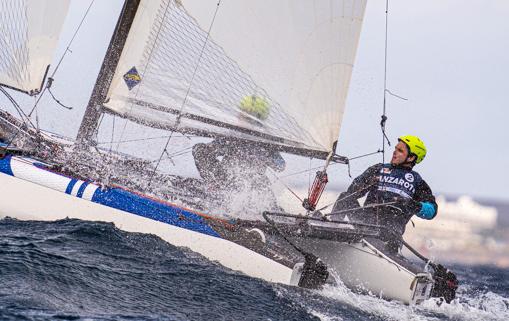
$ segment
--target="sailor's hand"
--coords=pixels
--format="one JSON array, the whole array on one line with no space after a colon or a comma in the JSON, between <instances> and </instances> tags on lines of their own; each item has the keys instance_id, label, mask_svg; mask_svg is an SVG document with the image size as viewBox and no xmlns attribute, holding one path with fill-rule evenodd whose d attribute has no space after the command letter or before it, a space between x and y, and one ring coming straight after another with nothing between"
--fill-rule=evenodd
<instances>
[{"instance_id":1,"label":"sailor's hand","mask_svg":"<svg viewBox=\"0 0 509 321\"><path fill-rule=\"evenodd\" d=\"M395 198L394 201L393 206L398 208L402 211L406 213L410 213L414 214L420 211L420 210L422 206L420 202L416 201L411 198Z\"/></svg>"},{"instance_id":2,"label":"sailor's hand","mask_svg":"<svg viewBox=\"0 0 509 321\"><path fill-rule=\"evenodd\" d=\"M285 171L286 163L283 157L278 153L277 153L270 156L270 160L268 162L267 166L271 167L274 171L279 172Z\"/></svg>"}]
</instances>

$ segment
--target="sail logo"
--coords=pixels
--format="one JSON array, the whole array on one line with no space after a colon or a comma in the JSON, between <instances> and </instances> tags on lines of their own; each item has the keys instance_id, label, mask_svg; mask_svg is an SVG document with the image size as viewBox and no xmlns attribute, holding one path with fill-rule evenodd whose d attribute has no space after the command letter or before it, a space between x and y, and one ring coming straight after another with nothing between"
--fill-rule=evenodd
<instances>
[{"instance_id":1,"label":"sail logo","mask_svg":"<svg viewBox=\"0 0 509 321\"><path fill-rule=\"evenodd\" d=\"M141 77L138 72L136 68L133 66L127 73L123 75L123 78L129 90L131 90L137 85L141 82Z\"/></svg>"}]
</instances>

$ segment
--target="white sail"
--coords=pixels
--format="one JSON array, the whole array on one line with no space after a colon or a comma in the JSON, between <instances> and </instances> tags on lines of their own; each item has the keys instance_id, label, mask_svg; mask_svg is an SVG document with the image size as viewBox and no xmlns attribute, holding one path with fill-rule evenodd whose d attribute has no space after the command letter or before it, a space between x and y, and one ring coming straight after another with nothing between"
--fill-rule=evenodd
<instances>
[{"instance_id":1,"label":"white sail","mask_svg":"<svg viewBox=\"0 0 509 321\"><path fill-rule=\"evenodd\" d=\"M327 152L331 151L338 137L366 4L366 0L311 1L307 0L222 0L219 5L217 0L175 0L146 1L142 0L129 35L109 91L106 107L116 113L141 122L168 128L175 126L177 113L181 115L179 126L211 132L223 133L228 130L227 135L273 140L286 145Z\"/></svg>"},{"instance_id":2,"label":"white sail","mask_svg":"<svg viewBox=\"0 0 509 321\"><path fill-rule=\"evenodd\" d=\"M32 94L38 93L58 42L58 38L68 11L69 0L1 0L0 5L0 50L0 84L9 87Z\"/></svg>"}]
</instances>

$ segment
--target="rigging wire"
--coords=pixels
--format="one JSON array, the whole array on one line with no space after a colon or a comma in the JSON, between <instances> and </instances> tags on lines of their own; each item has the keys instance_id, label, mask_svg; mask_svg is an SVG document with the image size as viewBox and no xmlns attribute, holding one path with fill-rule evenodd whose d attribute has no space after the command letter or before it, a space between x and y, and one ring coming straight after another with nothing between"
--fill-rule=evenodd
<instances>
[{"instance_id":1,"label":"rigging wire","mask_svg":"<svg viewBox=\"0 0 509 321\"><path fill-rule=\"evenodd\" d=\"M62 107L68 110L72 110L74 108L69 106L63 104L59 99L57 99L51 90L51 85L49 84L50 80L52 83L53 79L54 78L49 78L48 81L48 86L46 87L51 96L56 103Z\"/></svg>"},{"instance_id":2,"label":"rigging wire","mask_svg":"<svg viewBox=\"0 0 509 321\"><path fill-rule=\"evenodd\" d=\"M275 174L271 168L268 169L270 169L269 172L270 173L276 178L276 180L280 183L289 191L301 202L303 202L303 199L295 192L284 182Z\"/></svg>"},{"instance_id":3,"label":"rigging wire","mask_svg":"<svg viewBox=\"0 0 509 321\"><path fill-rule=\"evenodd\" d=\"M35 128L34 124L31 122L30 118L26 115L22 109L13 97L1 86L0 85L0 90L8 99L13 105L15 109L18 113L19 114L24 126L28 127L27 123L29 123L31 126ZM11 138L7 141L7 146L4 148L8 148L20 133L23 126L18 126L18 128Z\"/></svg>"},{"instance_id":4,"label":"rigging wire","mask_svg":"<svg viewBox=\"0 0 509 321\"><path fill-rule=\"evenodd\" d=\"M308 172L308 195L309 195L311 188L311 174L312 168L311 170L312 162L312 157L310 157L309 167Z\"/></svg>"},{"instance_id":5,"label":"rigging wire","mask_svg":"<svg viewBox=\"0 0 509 321\"><path fill-rule=\"evenodd\" d=\"M183 149L170 154L167 150L164 152L167 156L168 160L169 158L173 163L172 158L188 154L188 153L192 152L192 146L191 146ZM155 163L160 160L154 160L149 163ZM184 135L183 137L185 137Z\"/></svg>"},{"instance_id":6,"label":"rigging wire","mask_svg":"<svg viewBox=\"0 0 509 321\"><path fill-rule=\"evenodd\" d=\"M407 100L406 98L397 95L391 92L387 88L387 72L388 50L388 20L389 4L389 0L386 0L385 11L385 30L384 53L384 90L383 97L382 114L380 124L382 135L382 148L374 152L350 158L348 158L348 173L350 177L350 161L356 159L365 157L380 153L382 154L382 163L385 163L385 143L387 142L388 146L392 145L386 133L386 125L387 117L386 113L387 97L387 93L400 99ZM318 167L316 168L310 169L291 174L281 177L282 178L291 176L317 169L322 167ZM328 159L326 164L324 170L328 167L330 159ZM325 206L324 208L331 206L329 205Z\"/></svg>"},{"instance_id":7,"label":"rigging wire","mask_svg":"<svg viewBox=\"0 0 509 321\"><path fill-rule=\"evenodd\" d=\"M48 90L53 99L61 106L67 109L72 109L72 107L69 107L61 103L53 94L50 90L52 84L55 76L63 60L68 52L72 52L70 48L74 40L82 26L84 21L88 15L91 8L95 1L96 0L92 0L80 22L74 33L65 50L50 77L48 77L47 85L40 94L33 107L28 115L31 116L31 115L37 107L46 90Z\"/></svg>"},{"instance_id":8,"label":"rigging wire","mask_svg":"<svg viewBox=\"0 0 509 321\"><path fill-rule=\"evenodd\" d=\"M0 90L8 99L13 105L15 109L18 113L20 117L24 124L30 123L30 124L35 128L28 115L26 115L15 99L3 88L5 87L0 86Z\"/></svg>"},{"instance_id":9,"label":"rigging wire","mask_svg":"<svg viewBox=\"0 0 509 321\"><path fill-rule=\"evenodd\" d=\"M387 89L384 91L391 95L397 98L407 101L408 99L393 93L388 89Z\"/></svg>"},{"instance_id":10,"label":"rigging wire","mask_svg":"<svg viewBox=\"0 0 509 321\"><path fill-rule=\"evenodd\" d=\"M115 144L120 143L124 143L139 142L153 140L168 138L169 136L170 135L165 135L163 136L151 137L135 139L125 140L114 141L110 141L106 142L106 141L101 142L97 142L97 145ZM198 137L200 136L192 135L176 135L178 136L173 136L173 138L185 138L187 139L193 137ZM114 123L113 125L113 132L114 130Z\"/></svg>"},{"instance_id":11,"label":"rigging wire","mask_svg":"<svg viewBox=\"0 0 509 321\"><path fill-rule=\"evenodd\" d=\"M380 150L378 150L374 152L365 154L359 156L351 157L353 158L348 158L349 161L357 159L362 158L373 155L380 153L384 152L383 151L379 149Z\"/></svg>"},{"instance_id":12,"label":"rigging wire","mask_svg":"<svg viewBox=\"0 0 509 321\"><path fill-rule=\"evenodd\" d=\"M323 165L319 166L311 168L296 172L284 175L279 177L281 179L297 175L306 173L319 169L323 168ZM361 155L349 158L348 157L348 161L366 157L380 153L382 153L382 151L381 150L377 150L377 151ZM337 165L342 163L332 163L329 166Z\"/></svg>"},{"instance_id":13,"label":"rigging wire","mask_svg":"<svg viewBox=\"0 0 509 321\"><path fill-rule=\"evenodd\" d=\"M147 186L150 187L152 180L165 152L167 153L167 149L170 142L172 138L173 134L178 128L180 124L182 117L182 111L183 111L197 72L199 66L206 46L210 37L210 34L216 18L221 2L220 0L218 2L211 22L199 56L194 70L190 81L185 95L181 106L178 112L178 115L176 119L174 128L169 137L154 169L150 178Z\"/></svg>"},{"instance_id":14,"label":"rigging wire","mask_svg":"<svg viewBox=\"0 0 509 321\"><path fill-rule=\"evenodd\" d=\"M55 69L50 77L48 77L47 85L39 95L28 115L24 113L20 106L4 88L0 85L0 91L6 95L20 115L21 119L24 124L30 124L39 133L38 119L38 115L36 111L36 116L37 126L34 125L30 119L31 115L36 109L38 105L46 90L50 88L56 73L67 52L71 52L70 47L73 41L81 27L93 4L95 0L92 0L82 19L66 49ZM7 143L7 147L9 147L20 132L22 128L20 126L16 132L13 136ZM68 109L72 109L72 108L65 106L58 100L54 96L50 91L52 97L60 105Z\"/></svg>"},{"instance_id":15,"label":"rigging wire","mask_svg":"<svg viewBox=\"0 0 509 321\"><path fill-rule=\"evenodd\" d=\"M115 125L116 115L113 115L112 122L111 140L110 145L109 151L111 154L111 152L113 148L114 141ZM98 143L97 145L99 145Z\"/></svg>"},{"instance_id":16,"label":"rigging wire","mask_svg":"<svg viewBox=\"0 0 509 321\"><path fill-rule=\"evenodd\" d=\"M161 23L158 28L155 36L153 41L154 45L150 49L148 56L144 65L141 74L145 74L150 63L151 63L155 46L159 38L163 26ZM124 125L121 132L119 140L121 142L124 137L128 122L128 119L125 119ZM162 15L161 21L165 21L171 2L172 1L168 1L164 10L163 17ZM144 82L141 82L139 86L135 89L136 93L134 98L137 99L140 91L144 86ZM133 109L133 103L131 101L129 112ZM120 146L120 142L116 146L116 150L117 152ZM150 180L153 178L151 177L149 181L148 188L150 185ZM164 153L164 151L162 151L161 158Z\"/></svg>"},{"instance_id":17,"label":"rigging wire","mask_svg":"<svg viewBox=\"0 0 509 321\"><path fill-rule=\"evenodd\" d=\"M39 116L38 109L35 110L36 126L36 131L39 132L40 132ZM34 99L35 100L36 100L35 96Z\"/></svg>"},{"instance_id":18,"label":"rigging wire","mask_svg":"<svg viewBox=\"0 0 509 321\"><path fill-rule=\"evenodd\" d=\"M384 60L384 83L383 106L383 111L380 124L381 128L382 136L382 163L385 163L385 142L387 141L388 146L391 146L390 141L387 136L385 131L385 127L387 119L386 112L386 104L387 82L387 59L388 53L387 55L388 49L387 51L388 45L388 18L389 0L386 0L385 19L385 37Z\"/></svg>"},{"instance_id":19,"label":"rigging wire","mask_svg":"<svg viewBox=\"0 0 509 321\"><path fill-rule=\"evenodd\" d=\"M382 136L382 164L385 164L385 142L387 141L388 146L392 145L386 134L386 124L387 118L386 113L387 89L387 71L388 49L388 20L389 4L389 0L386 0L385 13L385 32L384 55L384 81L383 104L383 112L381 118L380 124ZM379 213L379 208L376 208L376 222L378 225L380 216Z\"/></svg>"},{"instance_id":20,"label":"rigging wire","mask_svg":"<svg viewBox=\"0 0 509 321\"><path fill-rule=\"evenodd\" d=\"M171 153L166 152L167 156L171 158L171 157L175 157L187 154L191 152L192 152L192 146L190 147L188 147L176 152L169 154Z\"/></svg>"},{"instance_id":21,"label":"rigging wire","mask_svg":"<svg viewBox=\"0 0 509 321\"><path fill-rule=\"evenodd\" d=\"M292 173L282 176L278 176L276 173L271 171L272 174L276 179L279 182L291 192L297 199L302 200L290 187L283 182L283 179L289 177L294 176L300 174L309 173L308 178L308 195L310 188L310 173L315 170L323 168L323 164L322 166L318 166L301 171ZM348 166L350 166L350 161L353 160L362 158L377 154L382 152L381 150L377 150L377 151L357 156L348 158ZM320 211L334 204L337 201L326 205L316 210ZM333 163L329 166L335 165L340 163ZM351 196L351 195L344 197L347 198ZM311 165L311 157L310 159L310 167ZM350 167L348 167L348 171L350 171ZM358 192L352 193L354 194Z\"/></svg>"},{"instance_id":22,"label":"rigging wire","mask_svg":"<svg viewBox=\"0 0 509 321\"><path fill-rule=\"evenodd\" d=\"M70 41L65 51L60 59L51 76L51 78L53 78L57 71L64 58L68 51L69 52L73 53L72 52L70 49L70 47L81 27L90 10L93 5L95 1L96 0L92 0L85 13Z\"/></svg>"},{"instance_id":23,"label":"rigging wire","mask_svg":"<svg viewBox=\"0 0 509 321\"><path fill-rule=\"evenodd\" d=\"M385 163L385 142L387 142L388 146L391 146L390 140L387 136L386 131L386 122L388 118L386 114L387 94L403 100L407 101L408 99L393 93L387 88L387 72L388 50L388 26L389 4L389 0L386 0L385 15L385 33L384 56L384 84L383 103L383 107L381 119L380 123L382 135L382 147L381 151L382 155L382 163Z\"/></svg>"}]
</instances>

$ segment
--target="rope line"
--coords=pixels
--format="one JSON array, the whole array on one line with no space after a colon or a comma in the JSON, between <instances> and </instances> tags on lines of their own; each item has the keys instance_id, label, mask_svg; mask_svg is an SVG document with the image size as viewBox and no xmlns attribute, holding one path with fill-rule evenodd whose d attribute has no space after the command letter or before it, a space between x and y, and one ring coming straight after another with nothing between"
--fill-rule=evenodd
<instances>
[{"instance_id":1,"label":"rope line","mask_svg":"<svg viewBox=\"0 0 509 321\"><path fill-rule=\"evenodd\" d=\"M46 90L50 91L49 90L60 65L68 52L72 52L70 48L74 40L82 26L82 25L88 14L95 0L92 0L81 20L66 48L50 77L48 79L47 84L39 96L29 114L27 115L31 116L31 115L37 107ZM50 93L53 99L60 105L65 108L69 110L73 108L63 105L59 100L54 97L53 93Z\"/></svg>"},{"instance_id":2,"label":"rope line","mask_svg":"<svg viewBox=\"0 0 509 321\"><path fill-rule=\"evenodd\" d=\"M111 140L110 143L109 141L110 146L109 150L110 154L113 148L114 140L115 127L116 115L113 115L112 122ZM96 144L99 145L99 143Z\"/></svg>"},{"instance_id":3,"label":"rope line","mask_svg":"<svg viewBox=\"0 0 509 321\"><path fill-rule=\"evenodd\" d=\"M167 155L167 158L171 160L172 158L184 155L189 153L192 152L192 145L191 147L187 147L183 149L170 154L167 150L163 153ZM160 160L154 160L150 162L153 163L155 163Z\"/></svg>"},{"instance_id":4,"label":"rope line","mask_svg":"<svg viewBox=\"0 0 509 321\"><path fill-rule=\"evenodd\" d=\"M95 1L96 0L92 0L85 13L77 28L63 54L60 59L51 76L51 78L53 78L57 71L64 58L67 53L67 52L71 52L70 47L72 43L77 35L81 27L91 8Z\"/></svg>"},{"instance_id":5,"label":"rope line","mask_svg":"<svg viewBox=\"0 0 509 321\"><path fill-rule=\"evenodd\" d=\"M24 112L14 98L1 86L0 85L0 90L8 99L13 105L15 109L18 113L24 125L28 127L27 123L31 125L32 127L36 128L29 118ZM7 141L7 145L6 148L8 148L9 147L20 132L22 127L18 127L18 128L12 137Z\"/></svg>"},{"instance_id":6,"label":"rope line","mask_svg":"<svg viewBox=\"0 0 509 321\"><path fill-rule=\"evenodd\" d=\"M384 60L384 84L383 107L383 111L380 123L382 135L382 163L385 163L385 141L390 147L390 141L386 134L385 127L387 119L386 112L386 104L387 82L387 67L388 45L388 20L389 0L386 0L385 19L385 37Z\"/></svg>"},{"instance_id":7,"label":"rope line","mask_svg":"<svg viewBox=\"0 0 509 321\"><path fill-rule=\"evenodd\" d=\"M158 28L155 36L153 41L154 45L150 48L150 52L148 53L148 57L143 67L141 74L143 75L145 74L150 63L151 63L155 46L160 35L161 30L163 26L161 23ZM168 1L165 8L162 16L161 21L165 21L170 5L171 1ZM120 135L120 142L124 136L126 128L128 123L128 119L126 119ZM144 82L141 82L139 86L136 89L136 93L134 96L135 99L137 99L141 89L144 87ZM133 102L130 105L129 113L133 107ZM118 151L120 144L119 142L115 150ZM150 186L150 182L149 180L148 186ZM161 156L164 154L164 150ZM151 176L150 180L153 178Z\"/></svg>"},{"instance_id":8,"label":"rope line","mask_svg":"<svg viewBox=\"0 0 509 321\"><path fill-rule=\"evenodd\" d=\"M408 99L393 93L388 89L387 89L384 91L391 95L395 97L403 100L408 101Z\"/></svg>"},{"instance_id":9,"label":"rope line","mask_svg":"<svg viewBox=\"0 0 509 321\"><path fill-rule=\"evenodd\" d=\"M289 191L301 202L303 202L303 199L295 192L285 183L274 173L272 169L268 171L276 178L276 180L280 183Z\"/></svg>"},{"instance_id":10,"label":"rope line","mask_svg":"<svg viewBox=\"0 0 509 321\"><path fill-rule=\"evenodd\" d=\"M359 156L351 157L353 158L348 158L349 161L357 159L362 158L376 154L380 153L384 153L383 152L382 150L378 150L375 152L371 152L373 153L364 154Z\"/></svg>"},{"instance_id":11,"label":"rope line","mask_svg":"<svg viewBox=\"0 0 509 321\"><path fill-rule=\"evenodd\" d=\"M163 136L151 137L135 139L128 140L114 141L115 140L109 141L97 142L97 146L98 145L114 144L123 143L140 142L145 141L161 139L168 138L169 136L170 135L165 135ZM175 136L172 138L182 138L199 137L194 135L189 136L185 135L181 135L179 136ZM113 136L114 128L114 123L113 126L112 134Z\"/></svg>"},{"instance_id":12,"label":"rope line","mask_svg":"<svg viewBox=\"0 0 509 321\"><path fill-rule=\"evenodd\" d=\"M24 112L15 99L1 86L0 85L0 90L8 99L13 105L16 110L20 116L21 119L25 125L28 123L30 123L35 129L35 127L31 122L29 117Z\"/></svg>"},{"instance_id":13,"label":"rope line","mask_svg":"<svg viewBox=\"0 0 509 321\"><path fill-rule=\"evenodd\" d=\"M24 113L15 100L0 86L0 91L6 95L20 115L21 119L25 125L29 124L39 133L39 128L32 123L30 119L31 115L36 109L39 103L45 92L51 85L53 81L53 78L57 71L66 54L70 47L73 41L81 27L85 19L89 12L91 7L95 0L92 0L80 23L73 36L60 60L52 74L51 77L48 77L47 85L39 95L28 115ZM8 148L21 131L21 127L19 127L13 137L8 141L7 146ZM50 91L51 96L60 105L68 109L73 109L64 105L58 100L54 96ZM36 113L37 122L38 124L38 116Z\"/></svg>"},{"instance_id":14,"label":"rope line","mask_svg":"<svg viewBox=\"0 0 509 321\"><path fill-rule=\"evenodd\" d=\"M311 168L296 172L277 177L282 179L300 174L306 173L310 172L314 170L321 169L323 168L323 164L322 166L319 166ZM382 151L381 150L377 150L376 152L369 153L353 157L347 159L349 160L349 161L361 158L370 156L375 154L382 153ZM329 166L340 164L341 163L331 163Z\"/></svg>"},{"instance_id":15,"label":"rope line","mask_svg":"<svg viewBox=\"0 0 509 321\"><path fill-rule=\"evenodd\" d=\"M152 180L157 169L165 152L167 152L167 148L172 138L173 133L177 130L180 124L182 116L182 112L184 109L192 86L204 52L207 44L210 37L210 33L214 24L221 2L220 0L218 2L204 42L194 70L181 106L178 112L178 114L173 131L171 133L168 139L156 165L152 173L147 186L150 187Z\"/></svg>"},{"instance_id":16,"label":"rope line","mask_svg":"<svg viewBox=\"0 0 509 321\"><path fill-rule=\"evenodd\" d=\"M48 85L47 89L51 96L57 104L64 108L68 110L72 110L73 108L74 107L67 106L62 103L59 99L57 99L51 90L49 86Z\"/></svg>"}]
</instances>

